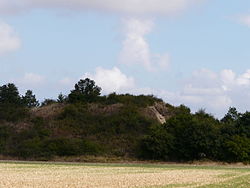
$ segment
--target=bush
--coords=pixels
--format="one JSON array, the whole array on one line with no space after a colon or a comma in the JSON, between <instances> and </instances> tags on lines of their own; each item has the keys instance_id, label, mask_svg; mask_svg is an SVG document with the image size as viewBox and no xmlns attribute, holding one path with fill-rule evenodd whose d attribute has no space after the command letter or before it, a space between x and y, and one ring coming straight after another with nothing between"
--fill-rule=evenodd
<instances>
[{"instance_id":1,"label":"bush","mask_svg":"<svg viewBox=\"0 0 250 188\"><path fill-rule=\"evenodd\" d=\"M141 143L139 149L139 157L144 159L163 160L169 160L169 154L173 147L173 142L174 138L173 135L169 134L166 130L162 125L160 125L153 127L151 130L151 134L147 136L144 137L141 141Z\"/></svg>"},{"instance_id":2,"label":"bush","mask_svg":"<svg viewBox=\"0 0 250 188\"><path fill-rule=\"evenodd\" d=\"M15 122L20 121L29 116L28 110L26 108L12 104L8 104L1 105L0 103L0 120L3 120L11 122Z\"/></svg>"},{"instance_id":3,"label":"bush","mask_svg":"<svg viewBox=\"0 0 250 188\"><path fill-rule=\"evenodd\" d=\"M6 151L7 143L11 134L11 132L9 128L10 127L4 126L0 126L0 154L4 154Z\"/></svg>"},{"instance_id":4,"label":"bush","mask_svg":"<svg viewBox=\"0 0 250 188\"><path fill-rule=\"evenodd\" d=\"M20 157L25 159L30 158L44 157L45 156L43 152L43 146L44 146L40 138L36 137L35 138L23 140L16 149L15 154L16 155Z\"/></svg>"},{"instance_id":5,"label":"bush","mask_svg":"<svg viewBox=\"0 0 250 188\"><path fill-rule=\"evenodd\" d=\"M123 94L119 95L115 93L112 93L108 95L106 100L106 104L113 104L120 103L128 105L132 105L138 107L145 107L153 105L156 102L164 102L160 99L159 99L152 95L142 95L136 96L128 94Z\"/></svg>"},{"instance_id":6,"label":"bush","mask_svg":"<svg viewBox=\"0 0 250 188\"><path fill-rule=\"evenodd\" d=\"M47 148L47 152L53 155L63 156L80 155L92 155L99 154L101 151L100 147L96 144L82 139L70 138L72 139L66 138L59 138L55 139L51 139L47 141L46 142Z\"/></svg>"},{"instance_id":7,"label":"bush","mask_svg":"<svg viewBox=\"0 0 250 188\"><path fill-rule=\"evenodd\" d=\"M225 141L226 153L226 160L232 162L250 162L250 139L245 137L242 137L238 135L236 135L231 138L231 139Z\"/></svg>"},{"instance_id":8,"label":"bush","mask_svg":"<svg viewBox=\"0 0 250 188\"><path fill-rule=\"evenodd\" d=\"M44 100L41 104L41 106L45 106L57 103L57 101L53 99L44 99Z\"/></svg>"}]
</instances>

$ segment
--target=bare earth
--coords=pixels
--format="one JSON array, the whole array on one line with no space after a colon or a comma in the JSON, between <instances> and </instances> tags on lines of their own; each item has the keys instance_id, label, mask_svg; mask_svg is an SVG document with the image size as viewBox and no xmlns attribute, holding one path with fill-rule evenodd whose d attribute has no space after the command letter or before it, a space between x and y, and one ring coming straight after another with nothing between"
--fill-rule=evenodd
<instances>
[{"instance_id":1,"label":"bare earth","mask_svg":"<svg viewBox=\"0 0 250 188\"><path fill-rule=\"evenodd\" d=\"M248 167L234 168L221 167L217 168L211 167L197 167L189 165L185 166L171 165L137 165L93 164L63 164L41 163L1 163L0 164L0 188L28 188L32 187L39 188L93 188L110 188L145 187L216 187L216 185L222 185L226 183L236 188L236 180L241 182L239 187L250 187L250 170Z\"/></svg>"}]
</instances>

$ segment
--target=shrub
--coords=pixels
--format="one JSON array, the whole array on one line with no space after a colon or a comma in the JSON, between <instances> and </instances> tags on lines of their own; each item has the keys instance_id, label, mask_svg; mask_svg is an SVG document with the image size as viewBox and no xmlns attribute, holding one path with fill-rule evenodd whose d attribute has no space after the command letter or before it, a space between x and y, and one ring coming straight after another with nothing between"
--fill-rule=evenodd
<instances>
[{"instance_id":1,"label":"shrub","mask_svg":"<svg viewBox=\"0 0 250 188\"><path fill-rule=\"evenodd\" d=\"M230 139L225 141L226 152L227 156L226 155L226 160L232 162L250 162L250 139L248 138L237 135L235 135Z\"/></svg>"},{"instance_id":2,"label":"shrub","mask_svg":"<svg viewBox=\"0 0 250 188\"><path fill-rule=\"evenodd\" d=\"M5 104L1 105L0 103L0 120L3 120L11 122L15 122L20 121L27 117L28 117L29 114L27 109L21 106L19 106L12 104Z\"/></svg>"},{"instance_id":3,"label":"shrub","mask_svg":"<svg viewBox=\"0 0 250 188\"><path fill-rule=\"evenodd\" d=\"M152 128L151 130L151 134L144 137L141 141L139 149L139 157L144 159L163 160L169 160L169 154L173 147L173 142L174 138L173 135L169 134L166 130L162 125L158 125L158 126Z\"/></svg>"},{"instance_id":4,"label":"shrub","mask_svg":"<svg viewBox=\"0 0 250 188\"><path fill-rule=\"evenodd\" d=\"M99 154L101 151L100 147L96 144L82 139L72 138L71 139L67 138L58 138L56 139L51 139L47 141L46 140L47 149L46 149L48 153L55 155L62 156L80 155L95 154Z\"/></svg>"},{"instance_id":5,"label":"shrub","mask_svg":"<svg viewBox=\"0 0 250 188\"><path fill-rule=\"evenodd\" d=\"M0 154L4 154L6 151L7 143L11 134L11 132L9 128L10 127L4 126L0 126Z\"/></svg>"}]
</instances>

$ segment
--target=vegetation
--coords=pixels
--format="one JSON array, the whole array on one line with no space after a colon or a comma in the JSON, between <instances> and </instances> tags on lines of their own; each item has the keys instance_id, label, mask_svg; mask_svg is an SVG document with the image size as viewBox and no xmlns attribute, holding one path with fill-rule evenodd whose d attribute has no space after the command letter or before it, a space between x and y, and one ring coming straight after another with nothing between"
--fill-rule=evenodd
<instances>
[{"instance_id":1,"label":"vegetation","mask_svg":"<svg viewBox=\"0 0 250 188\"><path fill-rule=\"evenodd\" d=\"M230 108L227 114L220 121L202 110L195 113L191 113L189 108L183 105L176 107L166 104L160 99L153 96L122 94L112 93L106 96L101 96L101 88L95 85L95 81L88 79L78 81L68 96L59 93L57 100L51 99L45 99L40 105L32 91L28 90L22 97L14 84L7 84L0 87L0 155L4 156L17 157L21 159L32 159L49 160L56 156L79 156L83 155L110 156L152 160L177 161L210 160L216 161L239 162L250 163L250 112L239 113L236 108ZM150 115L152 113L151 108L152 108L165 118L166 122L162 124Z\"/></svg>"}]
</instances>

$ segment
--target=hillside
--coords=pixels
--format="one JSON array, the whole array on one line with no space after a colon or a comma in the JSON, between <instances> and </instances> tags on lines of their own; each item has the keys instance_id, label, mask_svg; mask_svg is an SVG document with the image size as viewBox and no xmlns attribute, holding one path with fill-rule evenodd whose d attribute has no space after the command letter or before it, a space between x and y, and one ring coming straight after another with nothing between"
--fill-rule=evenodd
<instances>
[{"instance_id":1,"label":"hillside","mask_svg":"<svg viewBox=\"0 0 250 188\"><path fill-rule=\"evenodd\" d=\"M49 99L45 99L40 106L32 91L28 90L24 96L20 96L18 90L14 84L5 85L0 87L0 157L5 159L14 158L24 160L28 159L41 160L52 160L56 158L69 157L90 156L110 158L121 158L143 160L182 161L205 160L209 160L233 162L250 162L250 111L243 114L237 112L236 108L230 108L227 114L220 121L202 110L192 114L189 108L183 105L175 107L154 96L122 94L112 93L106 96L100 96L101 88L95 85L94 81L87 79L78 82L68 96L59 95L57 100Z\"/></svg>"},{"instance_id":2,"label":"hillside","mask_svg":"<svg viewBox=\"0 0 250 188\"><path fill-rule=\"evenodd\" d=\"M29 158L50 159L54 156L89 155L104 155L128 157L134 157L138 156L137 149L139 146L139 142L149 131L152 126L164 123L171 116L173 107L160 101L154 99L150 96L140 96L151 99L150 104L137 104L133 101L136 96L128 95L124 95L119 98L130 98L117 103L107 104L105 102L79 103L72 104L55 102L41 106L28 109L25 116L16 121L0 121L1 125L1 135L7 139L1 145L0 150L3 155L17 156L24 159Z\"/></svg>"}]
</instances>

